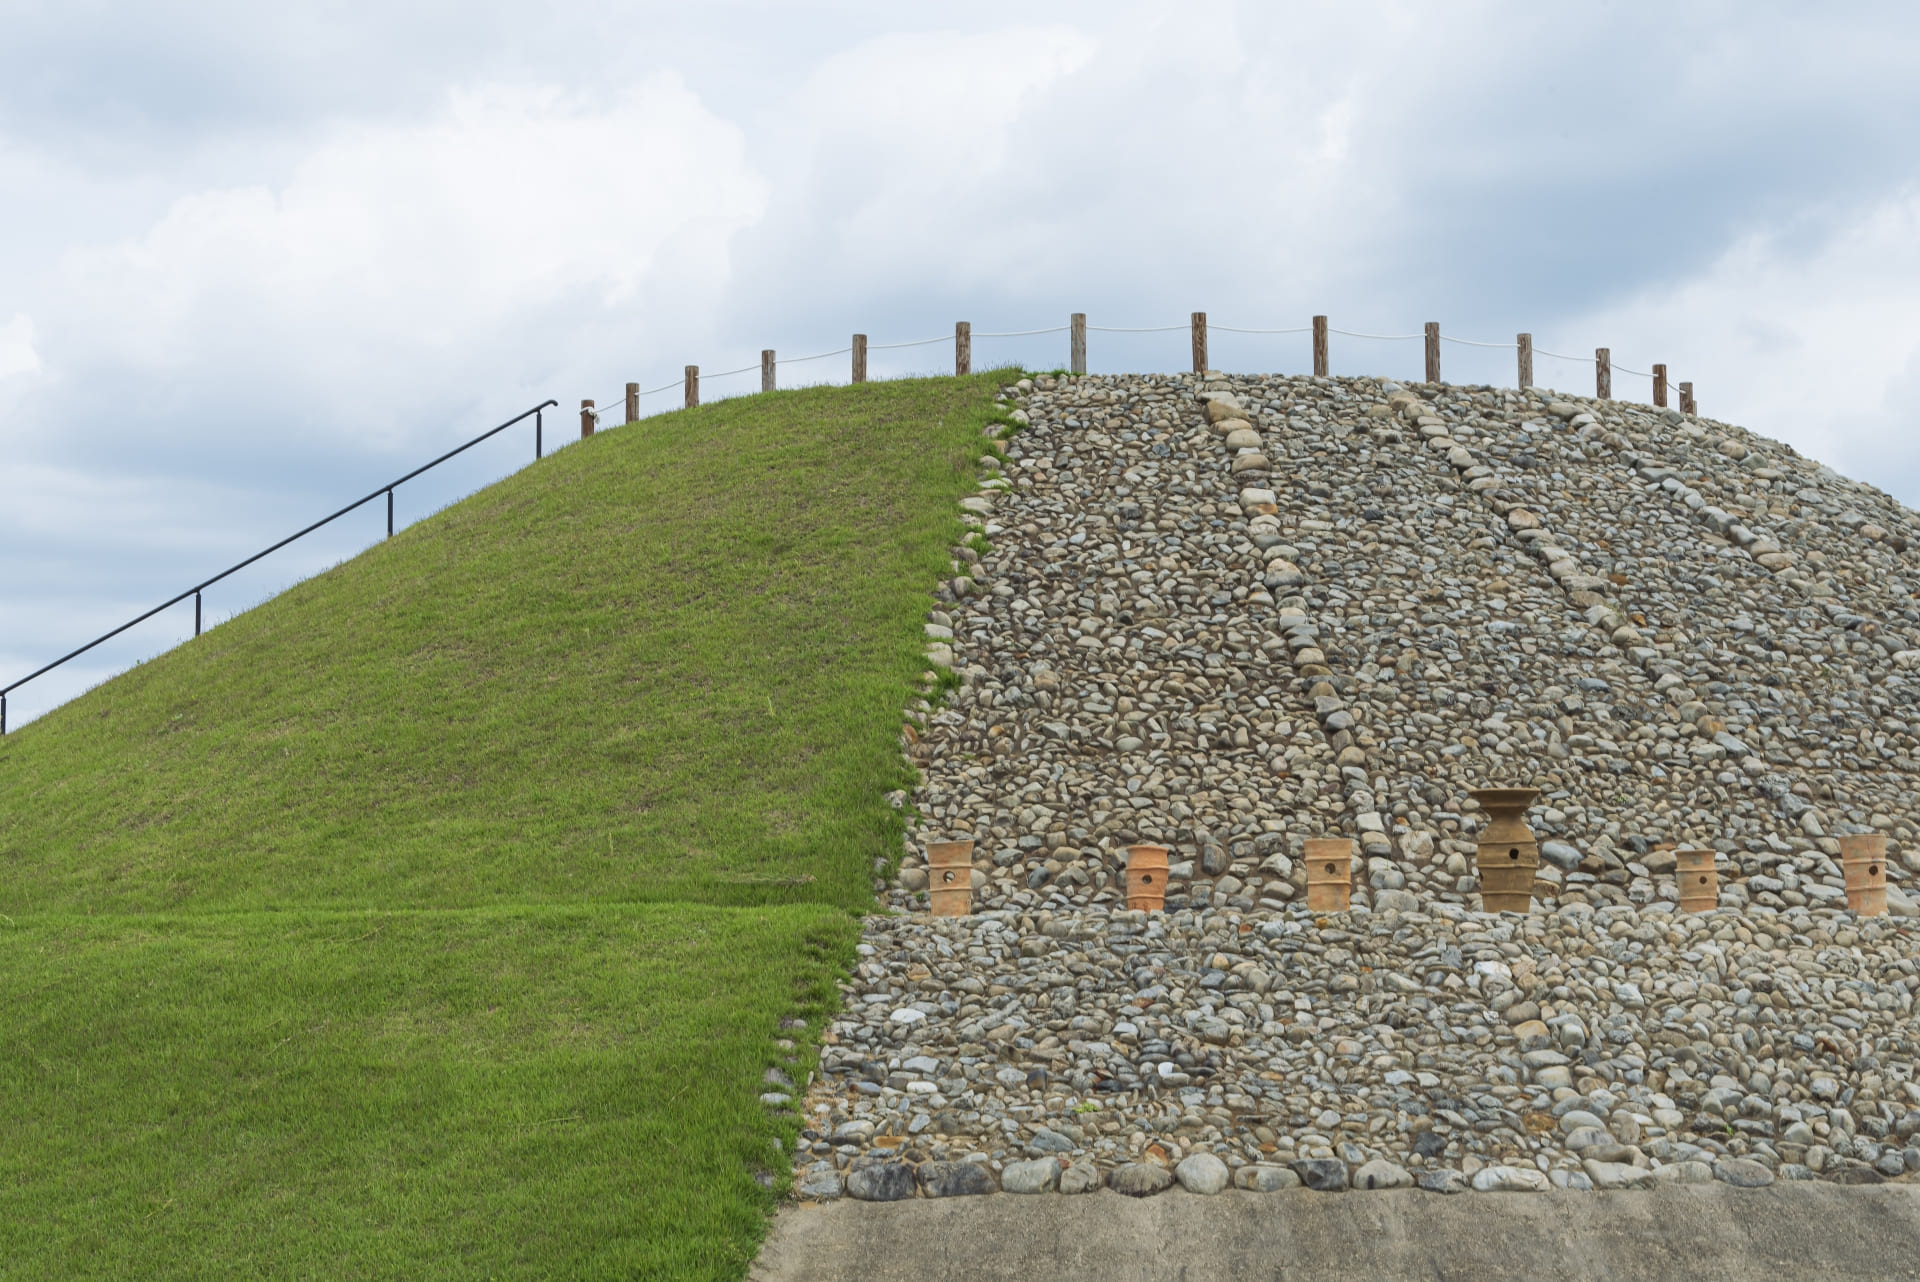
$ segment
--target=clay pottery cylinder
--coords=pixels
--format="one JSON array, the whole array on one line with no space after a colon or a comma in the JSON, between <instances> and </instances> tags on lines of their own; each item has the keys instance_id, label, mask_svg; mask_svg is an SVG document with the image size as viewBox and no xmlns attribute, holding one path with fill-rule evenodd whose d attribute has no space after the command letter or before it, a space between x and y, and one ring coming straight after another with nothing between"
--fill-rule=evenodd
<instances>
[{"instance_id":1,"label":"clay pottery cylinder","mask_svg":"<svg viewBox=\"0 0 1920 1282\"><path fill-rule=\"evenodd\" d=\"M1307 906L1315 912L1345 912L1350 909L1352 886L1351 862L1353 847L1351 839L1343 838L1316 838L1305 841L1304 856L1307 873Z\"/></svg>"},{"instance_id":2,"label":"clay pottery cylinder","mask_svg":"<svg viewBox=\"0 0 1920 1282\"><path fill-rule=\"evenodd\" d=\"M1164 910L1168 868L1168 848L1149 845L1132 845L1127 848L1126 883L1127 906L1129 910L1155 912Z\"/></svg>"},{"instance_id":3,"label":"clay pottery cylinder","mask_svg":"<svg viewBox=\"0 0 1920 1282\"><path fill-rule=\"evenodd\" d=\"M1692 913L1713 911L1718 905L1718 880L1713 851L1709 849L1679 849L1674 852L1676 860L1676 879L1681 912Z\"/></svg>"},{"instance_id":4,"label":"clay pottery cylinder","mask_svg":"<svg viewBox=\"0 0 1920 1282\"><path fill-rule=\"evenodd\" d=\"M1477 838L1476 861L1485 912L1531 912L1533 885L1539 862L1539 848L1525 820L1526 810L1539 795L1537 789L1519 788L1472 789L1469 794L1488 815L1488 823Z\"/></svg>"},{"instance_id":5,"label":"clay pottery cylinder","mask_svg":"<svg viewBox=\"0 0 1920 1282\"><path fill-rule=\"evenodd\" d=\"M972 840L928 843L927 851L931 914L940 917L954 917L971 915L971 857L974 845Z\"/></svg>"},{"instance_id":6,"label":"clay pottery cylinder","mask_svg":"<svg viewBox=\"0 0 1920 1282\"><path fill-rule=\"evenodd\" d=\"M1849 907L1862 916L1878 916L1886 913L1886 888L1885 835L1875 833L1842 836L1838 838L1841 849L1841 861Z\"/></svg>"}]
</instances>

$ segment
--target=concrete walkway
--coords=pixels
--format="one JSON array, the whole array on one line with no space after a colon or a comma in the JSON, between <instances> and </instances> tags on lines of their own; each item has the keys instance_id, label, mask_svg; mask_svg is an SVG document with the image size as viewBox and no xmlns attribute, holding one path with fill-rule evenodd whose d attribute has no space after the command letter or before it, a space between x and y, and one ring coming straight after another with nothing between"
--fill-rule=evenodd
<instances>
[{"instance_id":1,"label":"concrete walkway","mask_svg":"<svg viewBox=\"0 0 1920 1282\"><path fill-rule=\"evenodd\" d=\"M1676 1187L1652 1192L1437 1195L1415 1191L1263 1194L1231 1192L1207 1199L1176 1190L1142 1201L1105 1191L1089 1195L996 1196L874 1204L850 1201L784 1208L752 1274L753 1282L937 1282L941 1279L1111 1282L1236 1279L1491 1282L1496 1279L1615 1282L1780 1282L1790 1279L1920 1279L1920 1186L1852 1187L1807 1183L1746 1191L1722 1185Z\"/></svg>"}]
</instances>

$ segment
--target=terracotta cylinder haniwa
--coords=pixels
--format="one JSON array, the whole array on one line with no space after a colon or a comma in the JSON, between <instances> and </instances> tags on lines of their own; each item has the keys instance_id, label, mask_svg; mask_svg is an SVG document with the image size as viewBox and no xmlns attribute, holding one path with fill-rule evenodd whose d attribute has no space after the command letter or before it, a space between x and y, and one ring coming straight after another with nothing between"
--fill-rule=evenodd
<instances>
[{"instance_id":1,"label":"terracotta cylinder haniwa","mask_svg":"<svg viewBox=\"0 0 1920 1282\"><path fill-rule=\"evenodd\" d=\"M1539 862L1538 844L1525 820L1526 810L1539 795L1537 789L1519 788L1474 789L1468 794L1486 811L1489 821L1477 839L1476 861L1485 912L1529 913L1532 906L1532 890Z\"/></svg>"},{"instance_id":2,"label":"terracotta cylinder haniwa","mask_svg":"<svg viewBox=\"0 0 1920 1282\"><path fill-rule=\"evenodd\" d=\"M974 844L972 840L946 842L928 843L927 850L930 907L933 916L952 917L971 915L971 857Z\"/></svg>"},{"instance_id":3,"label":"terracotta cylinder haniwa","mask_svg":"<svg viewBox=\"0 0 1920 1282\"><path fill-rule=\"evenodd\" d=\"M1304 856L1307 873L1307 905L1311 910L1319 912L1345 912L1351 908L1352 877L1351 864L1353 848L1351 838L1316 838L1305 841Z\"/></svg>"},{"instance_id":4,"label":"terracotta cylinder haniwa","mask_svg":"<svg viewBox=\"0 0 1920 1282\"><path fill-rule=\"evenodd\" d=\"M1886 870L1885 853L1886 839L1883 834L1858 834L1839 837L1841 861L1849 907L1862 916L1878 916L1886 913Z\"/></svg>"},{"instance_id":5,"label":"terracotta cylinder haniwa","mask_svg":"<svg viewBox=\"0 0 1920 1282\"><path fill-rule=\"evenodd\" d=\"M1679 849L1675 851L1676 865L1676 879L1681 911L1691 913L1713 911L1718 905L1718 880L1713 851L1709 849Z\"/></svg>"},{"instance_id":6,"label":"terracotta cylinder haniwa","mask_svg":"<svg viewBox=\"0 0 1920 1282\"><path fill-rule=\"evenodd\" d=\"M1129 910L1155 912L1164 910L1169 852L1167 848L1149 845L1132 845L1127 848L1126 884L1127 906Z\"/></svg>"}]
</instances>

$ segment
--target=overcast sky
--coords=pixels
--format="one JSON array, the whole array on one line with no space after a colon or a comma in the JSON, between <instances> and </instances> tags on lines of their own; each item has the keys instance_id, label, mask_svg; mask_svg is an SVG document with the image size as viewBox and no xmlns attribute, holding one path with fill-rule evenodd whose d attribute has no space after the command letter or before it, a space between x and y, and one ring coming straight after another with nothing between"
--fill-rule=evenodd
<instances>
[{"instance_id":1,"label":"overcast sky","mask_svg":"<svg viewBox=\"0 0 1920 1282\"><path fill-rule=\"evenodd\" d=\"M1448 334L1592 354L1695 381L1703 411L1783 439L1914 504L1920 497L1913 400L1920 395L1919 13L1909 5L1413 3L790 3L401 0L380 4L0 1L0 685L538 400L614 399L626 381L669 383L687 362L718 370L843 346L855 329L880 342L1059 324L1079 309L1097 326L1170 326L1203 309L1220 325L1278 329L1326 312L1338 328L1406 334L1435 319ZM14 724L192 633L189 605L12 696ZM209 593L210 622L354 552L383 530L382 507ZM533 443L515 430L445 475L400 491L402 522L521 465ZM1186 338L1092 336L1094 370L1182 368ZM1214 364L1238 370L1300 370L1304 338L1215 335ZM1419 376L1421 344L1334 340L1334 372ZM1065 363L1065 335L976 342L976 362ZM1512 383L1511 353L1447 347L1451 380ZM875 374L938 370L951 355L941 346L873 354ZM1537 382L1591 393L1591 367L1539 359ZM845 378L838 359L783 369L783 382ZM1616 374L1615 395L1646 400L1646 381ZM755 386L751 375L709 385L708 395Z\"/></svg>"}]
</instances>

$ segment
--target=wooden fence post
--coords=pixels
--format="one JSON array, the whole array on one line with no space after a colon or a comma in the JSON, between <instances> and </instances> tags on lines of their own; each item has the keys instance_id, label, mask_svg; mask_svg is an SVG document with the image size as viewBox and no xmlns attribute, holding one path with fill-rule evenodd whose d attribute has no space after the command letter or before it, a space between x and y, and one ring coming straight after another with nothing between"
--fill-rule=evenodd
<instances>
[{"instance_id":1,"label":"wooden fence post","mask_svg":"<svg viewBox=\"0 0 1920 1282\"><path fill-rule=\"evenodd\" d=\"M971 333L970 322L956 322L955 331L955 376L960 377L970 375L971 363Z\"/></svg>"},{"instance_id":2,"label":"wooden fence post","mask_svg":"<svg viewBox=\"0 0 1920 1282\"><path fill-rule=\"evenodd\" d=\"M1599 400L1611 400L1611 377L1610 348L1596 348L1596 395Z\"/></svg>"},{"instance_id":3,"label":"wooden fence post","mask_svg":"<svg viewBox=\"0 0 1920 1282\"><path fill-rule=\"evenodd\" d=\"M1667 367L1664 363L1657 363L1652 366L1653 384L1653 403L1655 407L1666 408L1668 400L1668 390Z\"/></svg>"},{"instance_id":4,"label":"wooden fence post","mask_svg":"<svg viewBox=\"0 0 1920 1282\"><path fill-rule=\"evenodd\" d=\"M1328 318L1324 315L1317 315L1312 318L1312 363L1314 377L1325 377L1329 375L1329 367Z\"/></svg>"},{"instance_id":5,"label":"wooden fence post","mask_svg":"<svg viewBox=\"0 0 1920 1282\"><path fill-rule=\"evenodd\" d=\"M852 358L851 381L855 383L864 383L867 379L867 335L855 333L852 337Z\"/></svg>"},{"instance_id":6,"label":"wooden fence post","mask_svg":"<svg viewBox=\"0 0 1920 1282\"><path fill-rule=\"evenodd\" d=\"M762 392L773 392L776 388L776 364L775 351L771 349L764 349L761 356Z\"/></svg>"},{"instance_id":7,"label":"wooden fence post","mask_svg":"<svg viewBox=\"0 0 1920 1282\"><path fill-rule=\"evenodd\" d=\"M1427 322L1425 326L1425 350L1426 382L1437 385L1441 380L1440 337L1440 328L1438 322Z\"/></svg>"},{"instance_id":8,"label":"wooden fence post","mask_svg":"<svg viewBox=\"0 0 1920 1282\"><path fill-rule=\"evenodd\" d=\"M583 440L595 434L595 401L584 398L581 402L580 425L580 435Z\"/></svg>"},{"instance_id":9,"label":"wooden fence post","mask_svg":"<svg viewBox=\"0 0 1920 1282\"><path fill-rule=\"evenodd\" d=\"M1084 313L1073 313L1070 318L1070 371L1075 375L1084 375L1086 371L1086 317Z\"/></svg>"},{"instance_id":10,"label":"wooden fence post","mask_svg":"<svg viewBox=\"0 0 1920 1282\"><path fill-rule=\"evenodd\" d=\"M1208 358L1207 325L1206 313L1196 311L1190 315L1193 372L1197 375L1206 373Z\"/></svg>"},{"instance_id":11,"label":"wooden fence post","mask_svg":"<svg viewBox=\"0 0 1920 1282\"><path fill-rule=\"evenodd\" d=\"M700 403L699 382L699 367L695 365L689 365L685 367L684 402L687 408L697 407Z\"/></svg>"},{"instance_id":12,"label":"wooden fence post","mask_svg":"<svg viewBox=\"0 0 1920 1282\"><path fill-rule=\"evenodd\" d=\"M639 418L639 386L637 382L629 382L626 386L625 399L626 423L631 424L637 422Z\"/></svg>"},{"instance_id":13,"label":"wooden fence post","mask_svg":"<svg viewBox=\"0 0 1920 1282\"><path fill-rule=\"evenodd\" d=\"M1532 387L1534 377L1532 339L1530 333L1518 333L1516 337L1516 342L1518 365L1518 387L1523 390Z\"/></svg>"},{"instance_id":14,"label":"wooden fence post","mask_svg":"<svg viewBox=\"0 0 1920 1282\"><path fill-rule=\"evenodd\" d=\"M1694 394L1694 388L1691 381L1683 381L1678 384L1680 403L1679 407L1682 413L1689 415L1697 415L1697 405Z\"/></svg>"}]
</instances>

